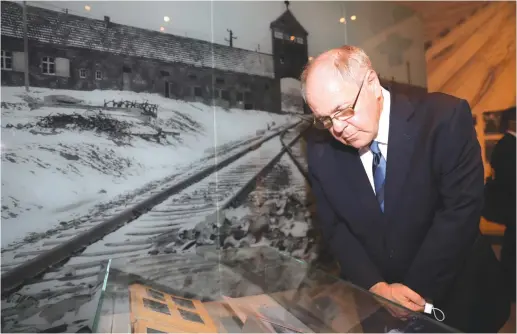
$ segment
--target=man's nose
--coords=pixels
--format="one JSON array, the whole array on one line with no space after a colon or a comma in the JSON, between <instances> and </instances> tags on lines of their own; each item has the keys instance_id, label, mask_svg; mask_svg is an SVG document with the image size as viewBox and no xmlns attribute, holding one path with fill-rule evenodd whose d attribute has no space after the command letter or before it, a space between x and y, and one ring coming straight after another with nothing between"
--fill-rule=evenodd
<instances>
[{"instance_id":1,"label":"man's nose","mask_svg":"<svg viewBox=\"0 0 517 334\"><path fill-rule=\"evenodd\" d=\"M347 124L345 121L341 121L334 119L333 120L333 129L335 133L342 133L347 126Z\"/></svg>"}]
</instances>

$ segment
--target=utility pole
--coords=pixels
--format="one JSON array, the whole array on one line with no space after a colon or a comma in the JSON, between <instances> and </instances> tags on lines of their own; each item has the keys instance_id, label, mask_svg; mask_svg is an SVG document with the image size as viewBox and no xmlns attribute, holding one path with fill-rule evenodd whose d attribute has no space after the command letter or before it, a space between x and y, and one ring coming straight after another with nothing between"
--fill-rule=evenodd
<instances>
[{"instance_id":1,"label":"utility pole","mask_svg":"<svg viewBox=\"0 0 517 334\"><path fill-rule=\"evenodd\" d=\"M24 76L25 88L26 92L29 92L29 62L28 41L27 16L27 10L26 1L23 1L23 20L24 42Z\"/></svg>"},{"instance_id":2,"label":"utility pole","mask_svg":"<svg viewBox=\"0 0 517 334\"><path fill-rule=\"evenodd\" d=\"M232 47L233 47L233 39L237 39L237 37L233 36L233 31L229 29L226 30L229 32L229 39L225 39L225 41L229 42L229 46Z\"/></svg>"}]
</instances>

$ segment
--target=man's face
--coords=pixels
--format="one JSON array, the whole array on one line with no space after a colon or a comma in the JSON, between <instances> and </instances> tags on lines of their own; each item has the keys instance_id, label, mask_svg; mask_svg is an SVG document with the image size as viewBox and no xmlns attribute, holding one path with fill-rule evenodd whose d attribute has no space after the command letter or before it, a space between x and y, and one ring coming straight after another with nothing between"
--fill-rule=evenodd
<instances>
[{"instance_id":1,"label":"man's face","mask_svg":"<svg viewBox=\"0 0 517 334\"><path fill-rule=\"evenodd\" d=\"M332 117L332 126L328 129L335 139L345 144L359 149L368 145L376 137L378 130L378 125L380 114L382 96L376 75L373 71L368 71L363 79L364 81L361 90L359 85L351 80L345 80L337 73L335 69L330 67L323 68L317 68L308 76L306 84L306 97L308 105L310 106L315 117L319 117L328 116ZM338 119L333 117L337 113L353 106L355 101L354 112L351 117Z\"/></svg>"}]
</instances>

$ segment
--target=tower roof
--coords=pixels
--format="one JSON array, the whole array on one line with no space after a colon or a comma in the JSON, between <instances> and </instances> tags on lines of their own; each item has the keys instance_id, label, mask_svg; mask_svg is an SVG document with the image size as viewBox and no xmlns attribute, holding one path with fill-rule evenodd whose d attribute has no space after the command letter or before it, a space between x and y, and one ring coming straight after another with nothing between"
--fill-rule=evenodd
<instances>
[{"instance_id":1,"label":"tower roof","mask_svg":"<svg viewBox=\"0 0 517 334\"><path fill-rule=\"evenodd\" d=\"M298 21L288 8L286 11L270 24L270 29L277 29L286 32L302 34L307 37L308 33Z\"/></svg>"}]
</instances>

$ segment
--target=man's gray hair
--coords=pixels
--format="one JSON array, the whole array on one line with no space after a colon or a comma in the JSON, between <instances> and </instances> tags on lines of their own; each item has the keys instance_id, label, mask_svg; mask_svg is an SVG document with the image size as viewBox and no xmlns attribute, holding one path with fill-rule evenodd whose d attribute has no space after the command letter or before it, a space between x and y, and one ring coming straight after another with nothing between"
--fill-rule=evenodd
<instances>
[{"instance_id":1,"label":"man's gray hair","mask_svg":"<svg viewBox=\"0 0 517 334\"><path fill-rule=\"evenodd\" d=\"M304 100L306 101L306 82L309 74L314 65L326 60L331 60L338 74L345 80L352 80L359 85L366 70L373 69L369 58L362 48L348 45L341 46L343 47L330 50L317 57L316 59L308 63L302 73L300 78L301 84L301 93Z\"/></svg>"}]
</instances>

